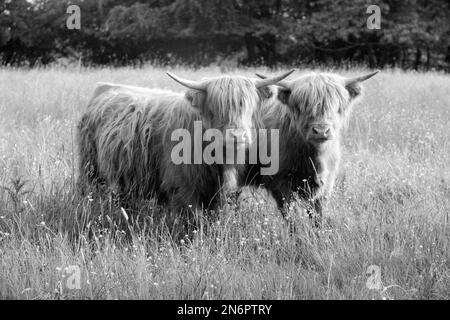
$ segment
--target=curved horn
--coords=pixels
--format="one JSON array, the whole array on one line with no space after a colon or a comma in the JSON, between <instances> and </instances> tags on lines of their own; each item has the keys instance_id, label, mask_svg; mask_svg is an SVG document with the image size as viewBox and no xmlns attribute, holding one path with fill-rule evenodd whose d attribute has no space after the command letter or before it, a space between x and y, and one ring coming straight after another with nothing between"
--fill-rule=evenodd
<instances>
[{"instance_id":1,"label":"curved horn","mask_svg":"<svg viewBox=\"0 0 450 320\"><path fill-rule=\"evenodd\" d=\"M367 75L353 78L348 78L345 80L345 84L347 85L353 83L357 83L362 82L372 77L378 73L380 71L378 70L376 71L371 73Z\"/></svg>"},{"instance_id":2,"label":"curved horn","mask_svg":"<svg viewBox=\"0 0 450 320\"><path fill-rule=\"evenodd\" d=\"M290 83L287 81L280 81L275 84L278 86L280 86L288 90L290 90ZM262 79L267 79L267 76L263 75L259 73L255 73L255 75Z\"/></svg>"},{"instance_id":3,"label":"curved horn","mask_svg":"<svg viewBox=\"0 0 450 320\"><path fill-rule=\"evenodd\" d=\"M169 72L166 72L169 77L170 77L177 82L184 86L188 88L197 90L202 91L206 91L206 86L204 83L190 80L184 79L177 76Z\"/></svg>"},{"instance_id":4,"label":"curved horn","mask_svg":"<svg viewBox=\"0 0 450 320\"><path fill-rule=\"evenodd\" d=\"M294 72L297 69L293 69L279 76L276 76L271 78L267 78L258 74L255 74L258 76L263 79L255 81L255 85L257 88L261 88L270 85L276 85L274 84L287 88L285 89L289 89L289 84L285 81L281 81L284 79Z\"/></svg>"}]
</instances>

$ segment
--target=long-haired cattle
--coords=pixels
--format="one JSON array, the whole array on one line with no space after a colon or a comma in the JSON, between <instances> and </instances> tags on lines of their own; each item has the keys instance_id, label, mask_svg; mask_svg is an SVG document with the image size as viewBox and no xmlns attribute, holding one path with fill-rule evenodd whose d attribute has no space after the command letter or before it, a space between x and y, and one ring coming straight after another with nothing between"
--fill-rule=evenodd
<instances>
[{"instance_id":1,"label":"long-haired cattle","mask_svg":"<svg viewBox=\"0 0 450 320\"><path fill-rule=\"evenodd\" d=\"M224 132L230 132L226 129L237 129L232 138L225 137L225 144L240 141L249 142L253 116L263 96L259 89L274 84L288 76L292 71L271 79L257 80L236 76L231 77L227 76L198 82L182 79L171 74L169 76L189 89L185 94L163 90L112 84L100 84L95 91L78 126L78 144L80 160L80 173L82 178L86 177L89 182L101 182L119 193L123 198L132 199L155 197L162 202L168 203L173 210L189 206L196 208L206 207L213 205L221 185L229 183L223 177L236 180L233 174L238 174L233 166L227 166L225 172L223 165L189 164L173 164L171 157L171 151L177 142L171 140L171 135L174 130L182 128L187 130L193 135L194 121L201 121L203 129L216 128Z\"/></svg>"},{"instance_id":2,"label":"long-haired cattle","mask_svg":"<svg viewBox=\"0 0 450 320\"><path fill-rule=\"evenodd\" d=\"M243 178L245 184L262 185L266 187L274 197L282 213L286 215L286 207L297 195L302 199L308 200L320 219L322 212L322 201L328 197L333 188L341 156L340 147L341 133L346 124L350 114L353 102L360 96L362 88L360 84L378 72L374 72L365 76L349 79L334 74L318 73L313 73L302 76L295 80L280 82L278 88L271 88L274 92L273 97L260 108L265 129L279 129L279 169L276 174L267 176L260 175L260 165L249 165Z\"/></svg>"}]
</instances>

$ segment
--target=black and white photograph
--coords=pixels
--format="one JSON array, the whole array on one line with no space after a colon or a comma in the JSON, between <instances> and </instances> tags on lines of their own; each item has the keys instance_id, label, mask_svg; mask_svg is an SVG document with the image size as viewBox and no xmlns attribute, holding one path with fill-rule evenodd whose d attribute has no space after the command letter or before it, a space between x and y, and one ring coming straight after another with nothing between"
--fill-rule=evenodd
<instances>
[{"instance_id":1,"label":"black and white photograph","mask_svg":"<svg viewBox=\"0 0 450 320\"><path fill-rule=\"evenodd\" d=\"M450 300L450 0L0 0L0 300L121 300L172 301L170 305L160 305L169 319L272 317L283 310L283 303L303 300Z\"/></svg>"}]
</instances>

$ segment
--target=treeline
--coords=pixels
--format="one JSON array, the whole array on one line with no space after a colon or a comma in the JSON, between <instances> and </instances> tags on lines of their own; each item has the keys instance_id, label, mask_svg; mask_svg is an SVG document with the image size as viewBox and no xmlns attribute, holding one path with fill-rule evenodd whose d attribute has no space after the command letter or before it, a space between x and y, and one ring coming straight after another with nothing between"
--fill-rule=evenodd
<instances>
[{"instance_id":1,"label":"treeline","mask_svg":"<svg viewBox=\"0 0 450 320\"><path fill-rule=\"evenodd\" d=\"M279 64L302 65L328 64L335 65L360 64L375 68L388 66L409 69L434 69L450 71L450 0L313 0L309 1L289 0L73 0L0 0L0 60L3 65L32 66L64 61L80 63L84 65L114 65L141 64L149 62L166 65L179 63L200 66L213 63L236 65L261 65L275 66ZM65 24L69 16L66 9L71 5L78 5L81 10L81 30L69 30ZM379 6L381 13L381 28L370 30L366 24L370 14L365 11L372 4Z\"/></svg>"}]
</instances>

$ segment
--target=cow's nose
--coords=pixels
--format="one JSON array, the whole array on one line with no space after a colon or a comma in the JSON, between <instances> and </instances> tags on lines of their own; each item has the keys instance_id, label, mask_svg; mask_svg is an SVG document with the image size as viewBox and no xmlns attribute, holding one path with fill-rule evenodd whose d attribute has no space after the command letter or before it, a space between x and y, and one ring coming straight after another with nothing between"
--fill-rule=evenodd
<instances>
[{"instance_id":1,"label":"cow's nose","mask_svg":"<svg viewBox=\"0 0 450 320\"><path fill-rule=\"evenodd\" d=\"M317 125L312 127L313 137L316 139L328 139L330 134L330 127L327 125Z\"/></svg>"}]
</instances>

